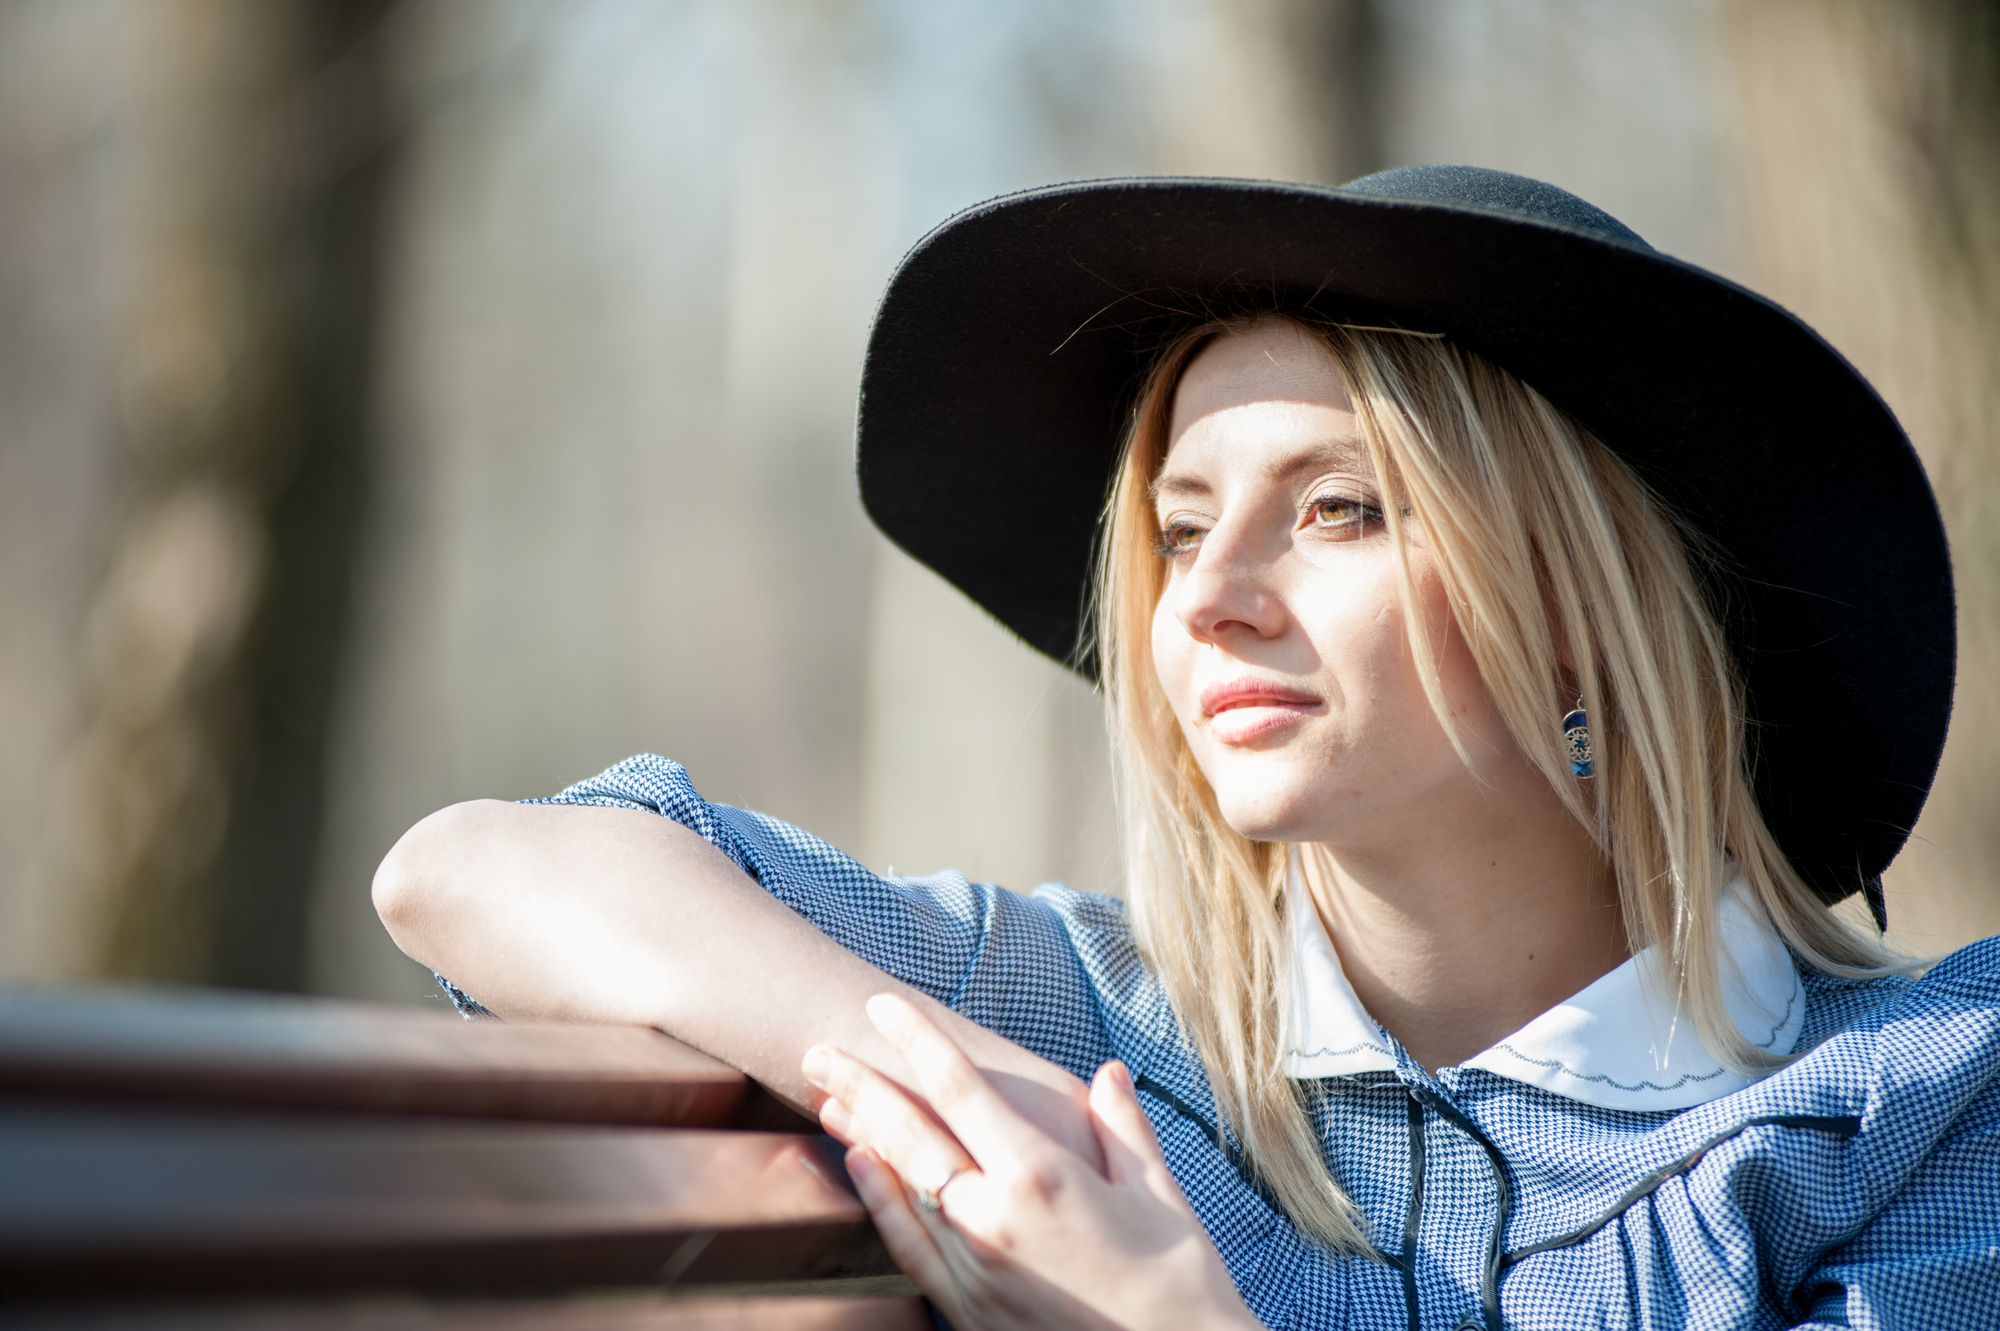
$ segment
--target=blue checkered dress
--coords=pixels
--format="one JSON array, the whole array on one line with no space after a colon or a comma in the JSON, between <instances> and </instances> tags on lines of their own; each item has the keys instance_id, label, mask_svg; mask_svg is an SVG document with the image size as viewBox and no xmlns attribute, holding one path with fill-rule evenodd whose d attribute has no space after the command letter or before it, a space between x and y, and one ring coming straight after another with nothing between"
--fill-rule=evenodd
<instances>
[{"instance_id":1,"label":"blue checkered dress","mask_svg":"<svg viewBox=\"0 0 2000 1331\"><path fill-rule=\"evenodd\" d=\"M859 956L1084 1079L1114 1056L1131 1068L1168 1159L1253 1312L1271 1327L1460 1328L2000 1328L2000 938L1960 950L1916 982L1898 978L1859 983L1806 974L1807 1011L1796 1062L1746 1089L1679 1112L1628 1112L1595 1107L1476 1068L1428 1073L1397 1049L1398 1068L1306 1083L1330 1168L1366 1216L1382 1258L1333 1256L1301 1236L1248 1176L1218 1119L1202 1067L1183 1042L1161 988L1140 963L1119 901L1049 885L1027 897L948 873L922 878L877 875L822 841L775 819L703 801L678 763L643 755L561 793L558 802L637 808L674 818L715 844L763 887Z\"/></svg>"}]
</instances>

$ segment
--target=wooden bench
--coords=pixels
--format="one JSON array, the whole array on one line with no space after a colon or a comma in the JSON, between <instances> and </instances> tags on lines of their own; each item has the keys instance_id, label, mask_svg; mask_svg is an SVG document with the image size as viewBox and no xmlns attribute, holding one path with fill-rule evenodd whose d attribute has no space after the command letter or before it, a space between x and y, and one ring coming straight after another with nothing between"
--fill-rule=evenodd
<instances>
[{"instance_id":1,"label":"wooden bench","mask_svg":"<svg viewBox=\"0 0 2000 1331\"><path fill-rule=\"evenodd\" d=\"M604 1331L650 1328L917 1328L931 1325L927 1309L887 1261L830 1140L735 1071L652 1030L470 1023L444 1011L202 991L0 989L0 1326L64 1328L539 1328Z\"/></svg>"}]
</instances>

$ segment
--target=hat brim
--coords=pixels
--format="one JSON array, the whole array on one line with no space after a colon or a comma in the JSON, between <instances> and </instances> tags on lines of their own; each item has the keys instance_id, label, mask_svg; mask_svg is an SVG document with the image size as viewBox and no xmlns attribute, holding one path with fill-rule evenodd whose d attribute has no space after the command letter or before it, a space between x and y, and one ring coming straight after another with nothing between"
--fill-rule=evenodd
<instances>
[{"instance_id":1,"label":"hat brim","mask_svg":"<svg viewBox=\"0 0 2000 1331\"><path fill-rule=\"evenodd\" d=\"M1249 286L1376 312L1406 327L1438 332L1507 368L1590 428L1715 545L1729 567L1716 599L1748 686L1756 789L1766 821L1795 865L1827 900L1841 899L1881 873L1904 843L1931 785L1948 721L1956 658L1950 558L1934 496L1916 455L1885 403L1844 359L1792 314L1735 284L1642 246L1488 208L1272 182L1144 177L1069 184L1009 196L961 213L923 239L893 275L874 324L861 383L857 463L862 501L879 528L1041 651L1090 673L1078 650L1097 528L1131 396L1163 314L1208 294Z\"/></svg>"}]
</instances>

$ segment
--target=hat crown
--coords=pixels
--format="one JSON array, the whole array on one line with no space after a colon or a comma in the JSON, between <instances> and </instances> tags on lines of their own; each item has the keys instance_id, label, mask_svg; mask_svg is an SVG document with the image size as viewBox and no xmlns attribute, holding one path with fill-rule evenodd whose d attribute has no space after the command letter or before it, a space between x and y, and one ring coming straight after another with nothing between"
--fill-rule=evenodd
<instances>
[{"instance_id":1,"label":"hat crown","mask_svg":"<svg viewBox=\"0 0 2000 1331\"><path fill-rule=\"evenodd\" d=\"M1342 191L1376 198L1467 207L1508 214L1590 236L1599 240L1650 251L1652 247L1628 227L1594 205L1559 188L1531 178L1492 169L1451 165L1417 165L1390 169L1356 179L1340 187Z\"/></svg>"}]
</instances>

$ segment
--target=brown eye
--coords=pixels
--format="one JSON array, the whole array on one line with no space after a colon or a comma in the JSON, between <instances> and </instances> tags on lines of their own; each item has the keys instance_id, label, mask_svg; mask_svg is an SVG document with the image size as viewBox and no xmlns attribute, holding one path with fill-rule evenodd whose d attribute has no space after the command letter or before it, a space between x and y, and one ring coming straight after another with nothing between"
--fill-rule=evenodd
<instances>
[{"instance_id":1,"label":"brown eye","mask_svg":"<svg viewBox=\"0 0 2000 1331\"><path fill-rule=\"evenodd\" d=\"M1357 500L1335 497L1327 497L1315 501L1311 510L1311 524L1315 529L1344 537L1355 537L1361 534L1369 515L1367 507Z\"/></svg>"},{"instance_id":2,"label":"brown eye","mask_svg":"<svg viewBox=\"0 0 2000 1331\"><path fill-rule=\"evenodd\" d=\"M1189 556L1202 548L1202 536L1207 536L1203 529L1183 522L1178 522L1169 528L1160 528L1160 534L1152 539L1152 547L1162 560L1179 560L1184 556Z\"/></svg>"},{"instance_id":3,"label":"brown eye","mask_svg":"<svg viewBox=\"0 0 2000 1331\"><path fill-rule=\"evenodd\" d=\"M1372 525L1379 525L1382 520L1382 511L1362 500L1341 496L1327 495L1314 500L1309 507L1307 526L1335 540L1353 540L1361 538Z\"/></svg>"}]
</instances>

